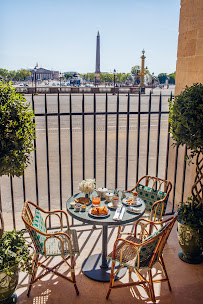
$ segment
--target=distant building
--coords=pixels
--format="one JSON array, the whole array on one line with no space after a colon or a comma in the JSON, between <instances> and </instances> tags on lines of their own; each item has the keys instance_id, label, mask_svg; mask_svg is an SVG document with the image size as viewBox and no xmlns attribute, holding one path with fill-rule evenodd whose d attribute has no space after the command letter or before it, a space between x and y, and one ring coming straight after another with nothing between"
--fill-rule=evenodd
<instances>
[{"instance_id":1,"label":"distant building","mask_svg":"<svg viewBox=\"0 0 203 304\"><path fill-rule=\"evenodd\" d=\"M37 68L36 71L36 79L39 80L44 80L55 79L59 79L59 71L53 71L42 68ZM35 69L31 69L30 71L32 75L32 79L35 79Z\"/></svg>"}]
</instances>

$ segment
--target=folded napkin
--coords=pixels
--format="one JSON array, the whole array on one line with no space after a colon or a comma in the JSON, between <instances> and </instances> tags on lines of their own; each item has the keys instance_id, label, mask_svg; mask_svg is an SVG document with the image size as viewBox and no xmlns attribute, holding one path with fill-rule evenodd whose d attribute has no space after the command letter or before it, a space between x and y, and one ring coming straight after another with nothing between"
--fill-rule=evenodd
<instances>
[{"instance_id":1,"label":"folded napkin","mask_svg":"<svg viewBox=\"0 0 203 304\"><path fill-rule=\"evenodd\" d=\"M135 208L137 207L129 206L131 207L127 207L127 210L131 212L139 214L140 212L141 214L141 209Z\"/></svg>"},{"instance_id":2,"label":"folded napkin","mask_svg":"<svg viewBox=\"0 0 203 304\"><path fill-rule=\"evenodd\" d=\"M122 220L123 217L125 212L125 207L121 206L123 207L118 207L115 212L115 214L113 218L115 220L119 220L117 221Z\"/></svg>"}]
</instances>

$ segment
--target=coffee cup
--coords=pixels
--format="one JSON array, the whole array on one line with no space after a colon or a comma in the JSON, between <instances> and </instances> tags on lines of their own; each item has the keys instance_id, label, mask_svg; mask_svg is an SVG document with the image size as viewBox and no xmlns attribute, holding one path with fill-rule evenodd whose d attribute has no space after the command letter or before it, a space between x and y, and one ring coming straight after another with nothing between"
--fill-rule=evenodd
<instances>
[{"instance_id":1,"label":"coffee cup","mask_svg":"<svg viewBox=\"0 0 203 304\"><path fill-rule=\"evenodd\" d=\"M113 207L117 207L119 203L119 197L115 196L113 196L111 200L112 204Z\"/></svg>"}]
</instances>

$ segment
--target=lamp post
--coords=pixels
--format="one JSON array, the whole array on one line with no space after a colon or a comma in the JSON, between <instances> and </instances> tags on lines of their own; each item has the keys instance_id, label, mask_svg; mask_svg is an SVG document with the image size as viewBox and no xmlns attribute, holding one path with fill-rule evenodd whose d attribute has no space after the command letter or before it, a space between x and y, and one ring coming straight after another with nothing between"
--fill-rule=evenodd
<instances>
[{"instance_id":1,"label":"lamp post","mask_svg":"<svg viewBox=\"0 0 203 304\"><path fill-rule=\"evenodd\" d=\"M154 80L154 71L152 74L152 92L153 94L153 90Z\"/></svg>"},{"instance_id":2,"label":"lamp post","mask_svg":"<svg viewBox=\"0 0 203 304\"><path fill-rule=\"evenodd\" d=\"M115 95L115 81L116 75L116 71L115 68L113 72L114 78L114 86L113 95Z\"/></svg>"},{"instance_id":3,"label":"lamp post","mask_svg":"<svg viewBox=\"0 0 203 304\"><path fill-rule=\"evenodd\" d=\"M35 83L35 96L37 93L37 86L36 79L37 81L36 76L37 68L35 65L34 72L35 77L34 75Z\"/></svg>"},{"instance_id":4,"label":"lamp post","mask_svg":"<svg viewBox=\"0 0 203 304\"><path fill-rule=\"evenodd\" d=\"M63 77L63 73L60 72L59 76L60 82L60 92L61 90L61 80Z\"/></svg>"}]
</instances>

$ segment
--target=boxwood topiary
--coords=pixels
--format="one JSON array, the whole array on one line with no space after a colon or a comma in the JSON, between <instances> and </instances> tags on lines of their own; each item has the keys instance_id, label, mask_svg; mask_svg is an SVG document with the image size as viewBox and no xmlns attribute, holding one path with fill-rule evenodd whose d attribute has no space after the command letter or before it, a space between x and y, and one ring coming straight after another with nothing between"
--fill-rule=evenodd
<instances>
[{"instance_id":1,"label":"boxwood topiary","mask_svg":"<svg viewBox=\"0 0 203 304\"><path fill-rule=\"evenodd\" d=\"M170 131L175 142L174 145L180 146L185 144L190 151L188 155L188 158L192 159L196 154L203 151L203 85L196 83L190 87L186 86L185 90L179 95L175 96L174 100L169 101L169 113Z\"/></svg>"},{"instance_id":2,"label":"boxwood topiary","mask_svg":"<svg viewBox=\"0 0 203 304\"><path fill-rule=\"evenodd\" d=\"M18 176L22 175L25 169L30 162L30 155L33 150L33 141L35 132L34 129L33 116L33 112L26 100L23 96L16 92L15 88L10 83L8 84L0 80L0 176L5 175Z\"/></svg>"}]
</instances>

